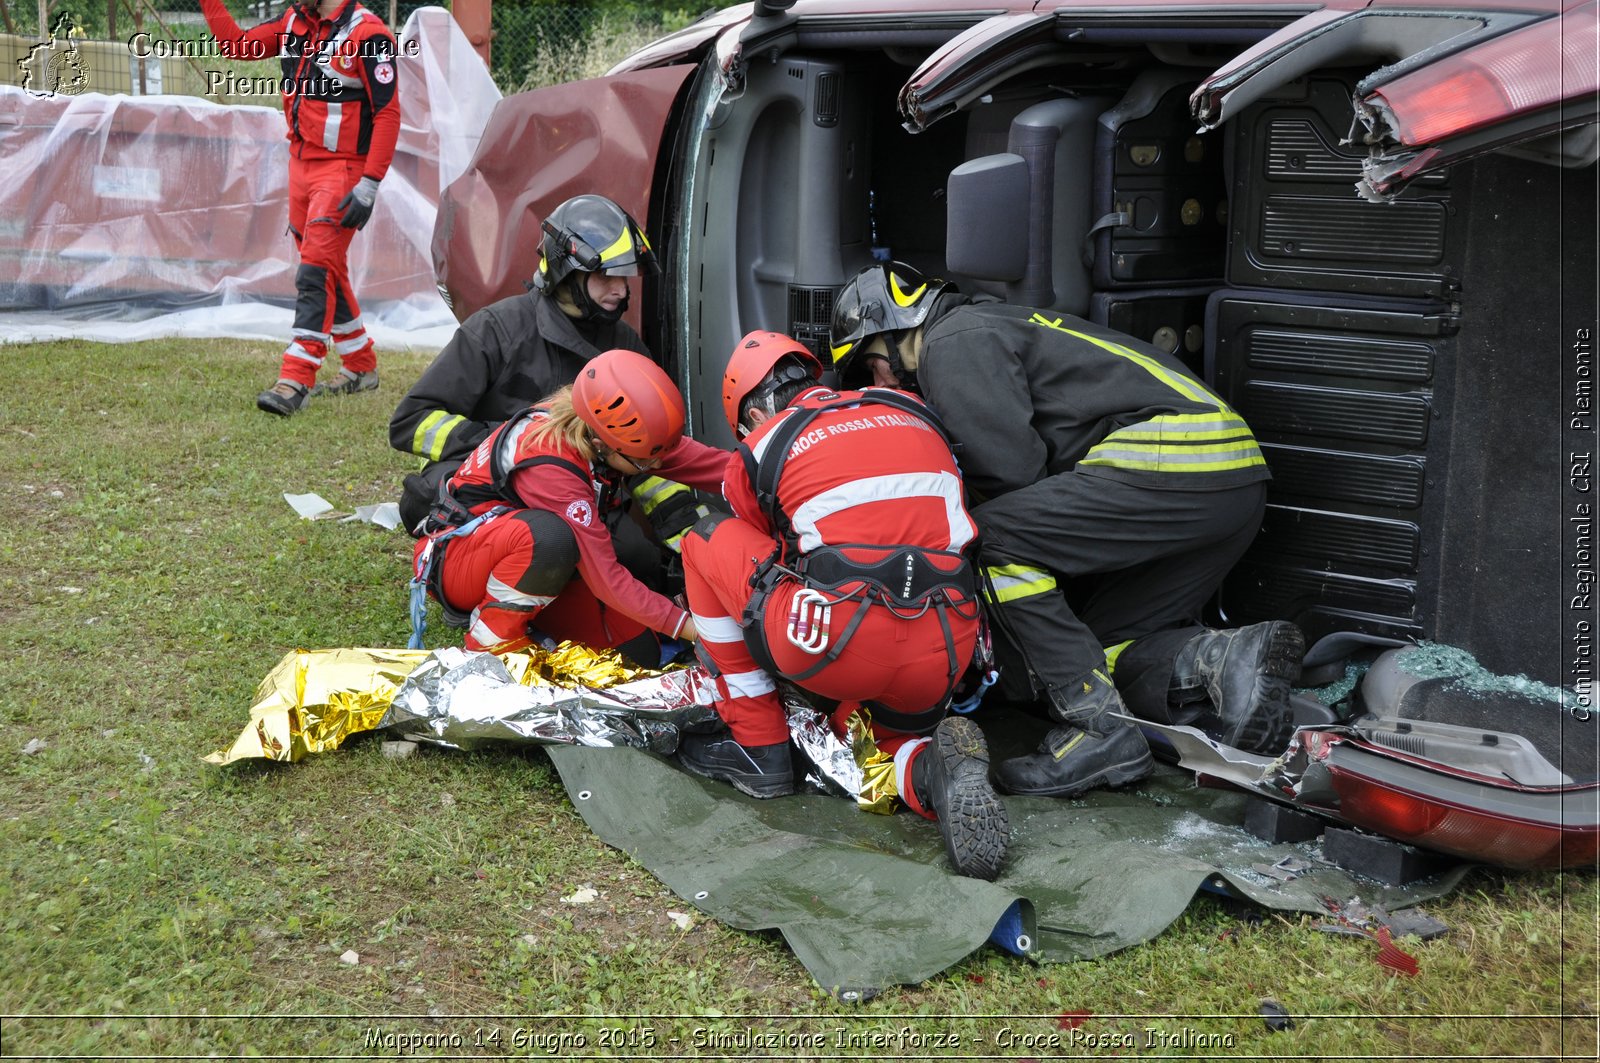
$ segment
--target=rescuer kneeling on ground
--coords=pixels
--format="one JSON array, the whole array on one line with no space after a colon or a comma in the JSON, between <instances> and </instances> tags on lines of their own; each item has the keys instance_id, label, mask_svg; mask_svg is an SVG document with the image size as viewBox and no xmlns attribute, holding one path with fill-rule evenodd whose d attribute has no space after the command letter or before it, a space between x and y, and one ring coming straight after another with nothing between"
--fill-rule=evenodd
<instances>
[{"instance_id":1,"label":"rescuer kneeling on ground","mask_svg":"<svg viewBox=\"0 0 1600 1063\"><path fill-rule=\"evenodd\" d=\"M624 480L653 469L704 490L719 489L728 453L684 437L685 408L681 394L666 373L643 355L615 349L598 355L579 371L575 382L505 422L467 455L426 522L415 552L415 570L452 624L466 627L466 648L501 653L529 647L542 634L595 647L621 647L650 630L672 638L695 639L694 625L681 605L643 585L617 558L612 538L631 504ZM661 658L652 652L633 653L634 659L654 667Z\"/></svg>"},{"instance_id":2,"label":"rescuer kneeling on ground","mask_svg":"<svg viewBox=\"0 0 1600 1063\"><path fill-rule=\"evenodd\" d=\"M1303 634L1291 623L1275 621L1229 630L1208 630L1200 611L1260 528L1269 473L1251 431L1237 413L1171 357L1155 348L1076 317L961 295L950 285L897 263L867 267L841 291L830 337L839 374L919 391L943 420L960 449L962 468L975 499L987 598L1000 631L1023 662L1004 671L1012 697L1046 697L1055 727L1035 753L997 764L997 780L1008 793L1062 796L1135 781L1153 768L1147 743L1126 712L1159 722L1198 725L1229 745L1256 752L1281 753L1292 727L1288 696L1303 654Z\"/></svg>"},{"instance_id":3,"label":"rescuer kneeling on ground","mask_svg":"<svg viewBox=\"0 0 1600 1063\"><path fill-rule=\"evenodd\" d=\"M963 504L962 479L941 426L922 401L898 391L835 392L817 384L822 365L803 345L780 333L756 332L744 337L730 358L723 384L723 411L743 443L728 465L724 494L735 516L712 516L696 524L683 543L686 586L702 653L718 676L719 710L727 732L684 735L678 757L687 769L763 799L794 793L788 726L776 692L776 676L839 704L832 725L843 734L853 713L864 708L880 751L894 756L897 791L910 809L937 821L952 863L960 874L991 879L1000 871L1009 836L1005 809L988 782L988 756L982 733L966 718L946 716L952 689L972 659L979 625L975 574L963 554L976 529Z\"/></svg>"},{"instance_id":4,"label":"rescuer kneeling on ground","mask_svg":"<svg viewBox=\"0 0 1600 1063\"><path fill-rule=\"evenodd\" d=\"M471 314L398 404L388 425L391 446L424 459L422 470L405 477L399 507L402 522L412 534L438 498L439 488L472 450L498 425L572 381L583 365L605 350L623 349L649 355L644 342L623 318L630 300L630 280L660 271L644 231L626 211L605 196L585 194L561 202L542 223L539 266L528 292L505 298ZM651 474L632 477L628 487L645 515L659 545L677 553L683 532L708 510L686 486ZM623 524L617 547L626 567L659 589L662 557L641 532Z\"/></svg>"}]
</instances>

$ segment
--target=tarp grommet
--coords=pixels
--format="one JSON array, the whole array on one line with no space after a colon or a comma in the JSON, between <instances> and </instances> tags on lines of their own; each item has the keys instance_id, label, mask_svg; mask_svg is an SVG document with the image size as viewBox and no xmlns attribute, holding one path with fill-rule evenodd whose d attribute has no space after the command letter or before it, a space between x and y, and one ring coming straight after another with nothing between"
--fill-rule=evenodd
<instances>
[{"instance_id":1,"label":"tarp grommet","mask_svg":"<svg viewBox=\"0 0 1600 1063\"><path fill-rule=\"evenodd\" d=\"M708 891L701 890L694 895L694 899L698 901L707 899L709 895Z\"/></svg>"},{"instance_id":2,"label":"tarp grommet","mask_svg":"<svg viewBox=\"0 0 1600 1063\"><path fill-rule=\"evenodd\" d=\"M588 790L582 790L576 795L578 800L583 801L589 800L592 796L592 792Z\"/></svg>"}]
</instances>

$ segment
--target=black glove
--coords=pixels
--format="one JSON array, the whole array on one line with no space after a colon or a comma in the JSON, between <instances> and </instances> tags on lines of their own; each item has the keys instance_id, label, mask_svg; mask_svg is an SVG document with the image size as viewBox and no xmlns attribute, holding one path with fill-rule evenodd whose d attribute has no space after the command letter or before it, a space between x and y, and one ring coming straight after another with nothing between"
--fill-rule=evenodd
<instances>
[{"instance_id":1,"label":"black glove","mask_svg":"<svg viewBox=\"0 0 1600 1063\"><path fill-rule=\"evenodd\" d=\"M686 486L651 474L643 474L629 480L629 492L642 508L654 534L660 543L676 554L681 552L683 537L698 520L713 513L711 507L698 500L692 490Z\"/></svg>"},{"instance_id":2,"label":"black glove","mask_svg":"<svg viewBox=\"0 0 1600 1063\"><path fill-rule=\"evenodd\" d=\"M376 198L379 182L372 177L363 177L339 202L336 209L342 212L341 227L361 229L370 218Z\"/></svg>"}]
</instances>

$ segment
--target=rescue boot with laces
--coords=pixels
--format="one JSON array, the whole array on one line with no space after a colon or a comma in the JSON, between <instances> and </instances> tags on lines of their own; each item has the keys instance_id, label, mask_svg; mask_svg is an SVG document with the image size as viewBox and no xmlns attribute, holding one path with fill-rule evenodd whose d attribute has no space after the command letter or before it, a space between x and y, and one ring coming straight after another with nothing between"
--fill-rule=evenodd
<instances>
[{"instance_id":1,"label":"rescue boot with laces","mask_svg":"<svg viewBox=\"0 0 1600 1063\"><path fill-rule=\"evenodd\" d=\"M1295 624L1285 621L1270 621L1235 629L1207 631L1190 639L1175 658L1171 692L1201 689L1209 699L1211 707L1196 720L1196 724L1234 748L1270 755L1283 753L1294 726L1290 703L1291 685L1298 680L1305 648L1303 634Z\"/></svg>"},{"instance_id":2,"label":"rescue boot with laces","mask_svg":"<svg viewBox=\"0 0 1600 1063\"><path fill-rule=\"evenodd\" d=\"M741 792L756 798L772 798L794 794L793 769L789 742L757 746L742 746L726 730L708 734L689 732L682 735L677 753L680 764L691 773L704 777L727 782Z\"/></svg>"},{"instance_id":3,"label":"rescue boot with laces","mask_svg":"<svg viewBox=\"0 0 1600 1063\"><path fill-rule=\"evenodd\" d=\"M990 783L987 745L980 729L966 717L951 716L940 721L930 741L918 750L910 766L910 793L903 795L912 810L936 820L950 860L958 874L992 881L1000 872L1010 839L1006 809Z\"/></svg>"},{"instance_id":4,"label":"rescue boot with laces","mask_svg":"<svg viewBox=\"0 0 1600 1063\"><path fill-rule=\"evenodd\" d=\"M1048 689L1051 716L1065 725L1051 730L1034 754L1009 759L997 765L996 777L1003 791L1021 795L1070 797L1094 788L1119 786L1141 779L1153 770L1153 760L1147 743L1136 725L1126 717L1126 709L1114 685L1104 673L1094 669L1064 689L1053 687Z\"/></svg>"},{"instance_id":5,"label":"rescue boot with laces","mask_svg":"<svg viewBox=\"0 0 1600 1063\"><path fill-rule=\"evenodd\" d=\"M258 394L255 405L263 411L279 416L287 417L305 408L309 400L308 389L303 385L287 379L279 379L272 387Z\"/></svg>"},{"instance_id":6,"label":"rescue boot with laces","mask_svg":"<svg viewBox=\"0 0 1600 1063\"><path fill-rule=\"evenodd\" d=\"M375 369L367 372L353 372L347 369L342 369L334 380L324 383L319 383L308 392L310 397L346 395L377 389L379 385L378 373Z\"/></svg>"}]
</instances>

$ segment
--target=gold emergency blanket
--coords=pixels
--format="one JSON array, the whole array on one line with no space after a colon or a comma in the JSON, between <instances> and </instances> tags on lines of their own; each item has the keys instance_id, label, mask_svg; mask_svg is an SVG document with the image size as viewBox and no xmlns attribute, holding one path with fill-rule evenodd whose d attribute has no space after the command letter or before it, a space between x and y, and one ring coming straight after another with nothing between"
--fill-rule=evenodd
<instances>
[{"instance_id":1,"label":"gold emergency blanket","mask_svg":"<svg viewBox=\"0 0 1600 1063\"><path fill-rule=\"evenodd\" d=\"M250 714L250 721L233 744L204 758L207 762L219 765L256 758L296 763L308 754L336 750L350 735L375 729L389 709L392 699L408 675L429 656L429 651L353 648L312 651L299 650L286 654L260 684Z\"/></svg>"},{"instance_id":2,"label":"gold emergency blanket","mask_svg":"<svg viewBox=\"0 0 1600 1063\"><path fill-rule=\"evenodd\" d=\"M203 758L218 766L252 758L290 762L338 748L352 735L383 729L388 736L454 748L474 748L488 742L629 746L673 753L682 727L716 726L715 679L699 665L662 671L633 666L613 650L595 651L571 642L553 649L494 655L449 648L431 651L363 648L291 652L262 680L247 725L231 746ZM896 794L892 759L877 749L861 712L851 718L847 739L842 741L800 691L785 683L781 697L794 741L811 764L807 781L816 789L853 798L864 810L892 813Z\"/></svg>"},{"instance_id":3,"label":"gold emergency blanket","mask_svg":"<svg viewBox=\"0 0 1600 1063\"><path fill-rule=\"evenodd\" d=\"M526 740L604 745L623 744L651 745L647 731L669 750L675 747L677 724L713 719L710 678L699 668L664 672L630 666L614 651L595 651L566 642L553 651L533 650L496 656L453 649L435 651L369 648L295 651L285 655L259 686L248 724L231 746L203 758L217 766L251 758L290 762L338 748L352 735L384 728L393 736L460 747L482 740ZM635 726L618 731L607 717L645 712L644 731Z\"/></svg>"}]
</instances>

